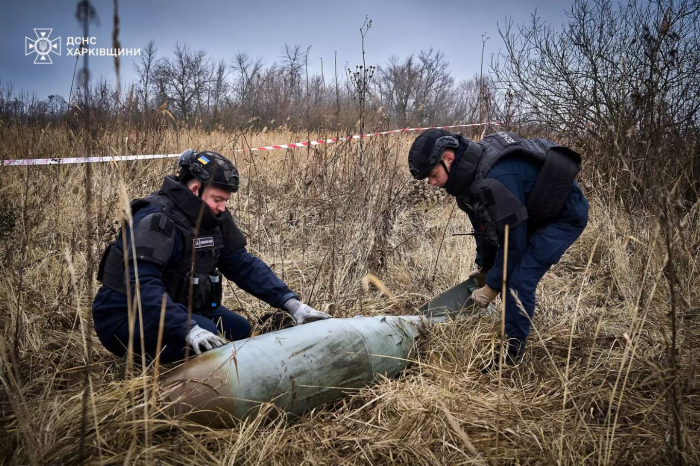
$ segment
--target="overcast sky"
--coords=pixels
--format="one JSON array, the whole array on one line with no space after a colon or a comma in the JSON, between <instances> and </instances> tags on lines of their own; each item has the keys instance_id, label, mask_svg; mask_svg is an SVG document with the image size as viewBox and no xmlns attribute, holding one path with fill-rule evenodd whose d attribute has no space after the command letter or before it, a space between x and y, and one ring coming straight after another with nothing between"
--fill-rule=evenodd
<instances>
[{"instance_id":1,"label":"overcast sky","mask_svg":"<svg viewBox=\"0 0 700 466\"><path fill-rule=\"evenodd\" d=\"M368 64L382 64L392 55L403 57L431 47L444 52L456 79L468 78L479 72L482 34L488 35L485 63L503 46L496 25L503 25L507 15L520 23L529 21L533 13L558 26L566 21L565 11L570 3L547 0L462 1L454 0L372 0L355 0L344 2L309 0L300 1L286 0L224 1L202 0L136 1L119 0L120 44L125 48L144 48L149 40L154 39L160 55L169 55L177 42L204 49L215 59L230 59L239 50L263 59L268 64L279 61L284 44L310 47L310 72L320 72L322 59L326 77L332 76L334 55L337 51L339 71L347 64L352 68L361 63L360 28L367 14L373 22L365 40ZM76 0L4 0L0 17L2 48L0 52L0 84L11 82L16 90L35 92L41 99L55 93L68 99L76 58L66 56L66 37L83 35L75 18ZM52 65L34 65L35 55L25 56L25 37L35 38L34 28L53 28L51 39L61 37L62 56L51 55ZM90 35L96 38L96 47L112 48L113 0L93 0L101 24L91 26ZM113 81L115 77L113 57L90 57L92 79L101 75ZM131 58L124 57L121 67L122 83L134 80Z\"/></svg>"}]
</instances>

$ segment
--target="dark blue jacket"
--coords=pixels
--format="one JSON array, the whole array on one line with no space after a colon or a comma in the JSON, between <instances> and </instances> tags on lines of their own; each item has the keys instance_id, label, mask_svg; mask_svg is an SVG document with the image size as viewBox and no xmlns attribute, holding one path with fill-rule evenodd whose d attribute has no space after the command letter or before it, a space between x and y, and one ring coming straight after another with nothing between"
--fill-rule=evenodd
<instances>
[{"instance_id":1,"label":"dark blue jacket","mask_svg":"<svg viewBox=\"0 0 700 466\"><path fill-rule=\"evenodd\" d=\"M502 183L521 203L526 204L527 197L531 191L539 174L539 167L528 160L514 156L507 156L497 162L487 174L485 178L492 178ZM500 290L502 286L503 270L503 238L500 234L498 247L493 246L487 241L480 240L479 236L475 236L477 247L476 263L483 270L488 270L486 281L489 287L495 290ZM585 226L588 216L589 203L578 184L574 182L570 190L565 204L560 214L550 223L561 222ZM518 263L526 244L528 234L539 226L528 220L509 230L508 263L509 272ZM473 215L469 216L475 232L479 230Z\"/></svg>"},{"instance_id":2,"label":"dark blue jacket","mask_svg":"<svg viewBox=\"0 0 700 466\"><path fill-rule=\"evenodd\" d=\"M248 253L244 246L219 259L218 267L222 274L242 289L274 307L282 308L286 301L297 296L262 260ZM159 322L163 295L165 291L160 272L154 263L137 261L143 321L146 325L150 322ZM92 308L95 328L98 333L127 320L127 296L102 286L95 297ZM168 295L166 302L164 327L163 334L165 341L183 341L187 332L187 307L182 304L173 302ZM160 212L156 206L149 205L139 210L133 217L134 228L147 215ZM181 234L175 229L176 235L171 261L176 261L180 258L183 248L183 240ZM135 268L130 266L132 298L135 291ZM118 246L122 247L122 237L117 240Z\"/></svg>"}]
</instances>

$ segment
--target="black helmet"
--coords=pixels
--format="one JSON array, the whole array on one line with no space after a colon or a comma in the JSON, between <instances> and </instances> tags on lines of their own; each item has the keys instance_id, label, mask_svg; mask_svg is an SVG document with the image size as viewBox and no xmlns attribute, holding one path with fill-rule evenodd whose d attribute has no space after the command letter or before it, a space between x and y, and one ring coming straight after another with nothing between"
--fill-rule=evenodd
<instances>
[{"instance_id":1,"label":"black helmet","mask_svg":"<svg viewBox=\"0 0 700 466\"><path fill-rule=\"evenodd\" d=\"M234 165L226 158L222 155L214 152L209 151L197 152L192 149L188 149L183 152L178 161L179 170L178 175L181 182L186 183L192 179L196 179L201 182L203 186L213 186L233 193L238 190L239 182L239 175Z\"/></svg>"},{"instance_id":2,"label":"black helmet","mask_svg":"<svg viewBox=\"0 0 700 466\"><path fill-rule=\"evenodd\" d=\"M411 147L408 158L410 172L415 179L421 180L427 177L432 169L440 162L443 151L448 148L455 148L459 147L459 142L456 136L452 133L443 129L432 129L424 132L416 138Z\"/></svg>"}]
</instances>

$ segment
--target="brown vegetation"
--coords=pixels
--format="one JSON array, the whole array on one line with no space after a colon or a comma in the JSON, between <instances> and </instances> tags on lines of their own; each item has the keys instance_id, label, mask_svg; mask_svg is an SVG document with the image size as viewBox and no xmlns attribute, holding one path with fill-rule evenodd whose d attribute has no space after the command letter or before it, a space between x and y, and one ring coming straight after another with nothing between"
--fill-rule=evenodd
<instances>
[{"instance_id":1,"label":"brown vegetation","mask_svg":"<svg viewBox=\"0 0 700 466\"><path fill-rule=\"evenodd\" d=\"M470 122L479 115L504 121L506 129L565 142L584 154L581 184L591 202L590 226L541 283L525 361L496 375L479 370L498 348L499 321L482 314L438 326L423 343L413 367L400 378L378 382L292 422L253 420L231 430L211 430L167 414L158 383L169 367L148 367L135 373L101 347L91 327L90 304L97 287L91 270L122 221L120 200L147 195L175 168L172 160L110 163L83 166L0 167L0 258L4 272L0 281L0 464L153 464L364 464L561 463L700 464L700 401L696 374L699 339L700 165L697 80L700 75L700 9L695 1L614 4L576 0L567 25L559 32L533 17L531 25L503 26L504 49L492 76L455 85L441 53L430 50L374 68L335 72L333 78L306 75L306 56L298 46L285 46L282 63L266 65L241 53L228 63L215 62L203 52L179 44L172 57L161 57L153 44L137 66L139 81L118 92L104 82L82 85L68 103L56 95L43 102L4 86L0 95L2 159L180 152L187 147L215 150L231 157L242 174L242 188L230 201L230 210L249 239L249 250L263 258L305 301L335 316L409 313L435 294L463 280L473 267L473 239L450 234L470 231L466 217L455 210L452 199L411 180L404 162L411 135L397 135L302 149L252 154L233 150L261 145L331 137L389 126ZM223 303L254 319L268 311L267 306L228 284ZM363 289L362 277L373 273L388 289ZM80 0L86 27L90 3ZM466 135L479 140L480 130Z\"/></svg>"},{"instance_id":2,"label":"brown vegetation","mask_svg":"<svg viewBox=\"0 0 700 466\"><path fill-rule=\"evenodd\" d=\"M10 167L2 168L2 256L4 274L0 286L3 331L0 412L4 463L13 464L117 463L216 464L360 463L449 464L489 461L531 463L658 463L674 456L669 443L677 410L684 457L688 463L699 460L700 407L695 375L698 334L697 248L700 243L699 205L684 210L669 206L667 222L640 211L632 218L601 192L593 193L590 227L541 283L532 336L524 363L504 371L500 395L497 375L484 375L478 370L496 348L499 322L481 315L438 326L423 345L415 367L397 380L381 380L337 403L319 408L294 423L251 421L233 430L210 430L164 413L152 366L130 377L125 375L126 363L103 350L90 327L89 308L97 285L86 275L87 235L92 235L95 259L114 234L119 218L119 185L123 182L130 198L156 190L163 176L173 171L173 160L93 165L92 208L94 231L86 231L84 166ZM408 313L437 292L463 280L473 266L473 239L448 233L469 230L467 217L454 212L452 201L415 186L404 166L409 135L373 139L366 144L367 164L358 169L356 144L256 154L231 152L242 145L245 135L191 130L150 135L124 131L102 134L95 144L94 153L175 152L190 146L220 151L233 157L243 176L242 188L229 204L234 216L249 237L249 246L310 303L337 316ZM33 157L76 155L82 143L63 130L26 128L2 133L13 154L31 146ZM260 317L267 306L227 284L224 304ZM254 145L296 140L299 134L279 133L246 135L247 142ZM363 291L361 280L368 271L377 275L394 295L392 300L375 290ZM677 328L675 361L669 366L672 318ZM669 316L669 279L675 284L675 316ZM451 225L437 261L447 219ZM89 384L85 384L85 358L90 360ZM673 263L667 260L669 234Z\"/></svg>"}]
</instances>

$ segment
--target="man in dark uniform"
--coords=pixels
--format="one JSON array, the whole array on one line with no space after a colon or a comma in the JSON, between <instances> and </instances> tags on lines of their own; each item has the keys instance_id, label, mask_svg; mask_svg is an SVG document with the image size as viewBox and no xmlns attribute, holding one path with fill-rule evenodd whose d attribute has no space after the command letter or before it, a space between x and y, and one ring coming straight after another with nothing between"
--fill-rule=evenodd
<instances>
[{"instance_id":1,"label":"man in dark uniform","mask_svg":"<svg viewBox=\"0 0 700 466\"><path fill-rule=\"evenodd\" d=\"M298 324L331 317L299 301L298 297L263 261L247 252L245 238L234 222L225 205L238 188L238 173L230 161L218 153L188 149L180 156L178 176L166 176L160 191L131 203L133 226L126 229L126 247L121 234L109 245L101 260L98 278L103 284L96 296L92 308L96 332L103 345L117 356L126 355L129 338L128 299L135 303L137 275L143 328L143 343L141 337L139 313L132 309L136 320L133 333L133 350L140 355L142 343L149 358L155 357L163 299L165 295L165 313L162 334L164 348L160 356L161 362L173 362L183 358L188 344L195 354L225 344L225 339L238 340L250 336L250 325L246 319L221 305L222 289L222 274L241 288L274 307L286 309ZM126 287L127 272L130 286Z\"/></svg>"},{"instance_id":2,"label":"man in dark uniform","mask_svg":"<svg viewBox=\"0 0 700 466\"><path fill-rule=\"evenodd\" d=\"M473 226L477 246L476 263L479 268L468 276L479 281L481 288L473 293L472 300L481 307L486 307L502 290L505 226L509 228L507 284L505 319L505 331L509 341L507 362L516 362L523 354L535 306L535 294L538 283L551 266L559 261L563 254L580 235L587 224L589 203L574 179L580 170L580 155L568 148L543 139L523 139L513 133L501 132L489 135L477 143L439 128L423 132L416 138L409 152L409 169L415 179L428 179L431 185L444 189L456 198L458 206L467 213ZM517 296L528 316L521 313L512 293Z\"/></svg>"}]
</instances>

